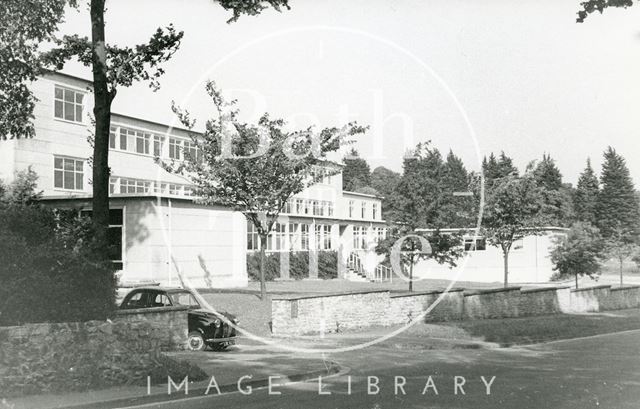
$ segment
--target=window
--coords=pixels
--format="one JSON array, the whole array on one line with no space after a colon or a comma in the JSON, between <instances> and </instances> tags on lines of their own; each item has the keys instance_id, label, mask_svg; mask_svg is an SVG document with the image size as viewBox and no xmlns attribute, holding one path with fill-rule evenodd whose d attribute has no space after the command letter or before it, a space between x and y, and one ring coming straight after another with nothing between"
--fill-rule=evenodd
<instances>
[{"instance_id":1,"label":"window","mask_svg":"<svg viewBox=\"0 0 640 409\"><path fill-rule=\"evenodd\" d=\"M145 302L145 301L147 297L143 297L143 293L142 291L138 291L133 294L127 299L123 305L123 308L127 309L131 309L142 308L146 307Z\"/></svg>"},{"instance_id":2,"label":"window","mask_svg":"<svg viewBox=\"0 0 640 409\"><path fill-rule=\"evenodd\" d=\"M301 224L300 227L300 244L301 242L300 249L303 250L308 250L309 248L309 225L307 224Z\"/></svg>"},{"instance_id":3,"label":"window","mask_svg":"<svg viewBox=\"0 0 640 409\"><path fill-rule=\"evenodd\" d=\"M83 103L84 93L70 89L57 86L55 86L54 103L54 116L57 118L72 122L83 123Z\"/></svg>"},{"instance_id":4,"label":"window","mask_svg":"<svg viewBox=\"0 0 640 409\"><path fill-rule=\"evenodd\" d=\"M355 202L352 200L350 200L349 203L349 218L353 218L354 217L355 207Z\"/></svg>"},{"instance_id":5,"label":"window","mask_svg":"<svg viewBox=\"0 0 640 409\"><path fill-rule=\"evenodd\" d=\"M181 152L180 152L182 144L182 141L178 139L174 138L169 138L169 158L177 160L181 160Z\"/></svg>"},{"instance_id":6,"label":"window","mask_svg":"<svg viewBox=\"0 0 640 409\"><path fill-rule=\"evenodd\" d=\"M295 201L295 213L298 214L302 214L303 212L304 206L303 199L300 199L296 198Z\"/></svg>"},{"instance_id":7,"label":"window","mask_svg":"<svg viewBox=\"0 0 640 409\"><path fill-rule=\"evenodd\" d=\"M361 218L364 219L366 218L366 202L362 202L361 205Z\"/></svg>"},{"instance_id":8,"label":"window","mask_svg":"<svg viewBox=\"0 0 640 409\"><path fill-rule=\"evenodd\" d=\"M196 299L191 293L187 292L179 292L175 293L171 293L170 296L174 305L181 305L199 308L200 306Z\"/></svg>"},{"instance_id":9,"label":"window","mask_svg":"<svg viewBox=\"0 0 640 409\"><path fill-rule=\"evenodd\" d=\"M153 138L153 155L158 157L162 156L163 146L164 142L164 138L163 137L158 135L154 135Z\"/></svg>"},{"instance_id":10,"label":"window","mask_svg":"<svg viewBox=\"0 0 640 409\"><path fill-rule=\"evenodd\" d=\"M109 145L110 149L115 149L116 147L116 140L117 128L112 126L110 127L109 140Z\"/></svg>"},{"instance_id":11,"label":"window","mask_svg":"<svg viewBox=\"0 0 640 409\"><path fill-rule=\"evenodd\" d=\"M187 157L191 160L199 162L203 161L202 160L202 155L200 150L197 146L196 144L191 141L183 141L183 155L185 158Z\"/></svg>"},{"instance_id":12,"label":"window","mask_svg":"<svg viewBox=\"0 0 640 409\"><path fill-rule=\"evenodd\" d=\"M315 233L316 249L321 250L331 250L331 225L317 224L315 226Z\"/></svg>"},{"instance_id":13,"label":"window","mask_svg":"<svg viewBox=\"0 0 640 409\"><path fill-rule=\"evenodd\" d=\"M334 215L334 211L333 202L328 201L327 203L326 201L326 212L328 216L332 216Z\"/></svg>"},{"instance_id":14,"label":"window","mask_svg":"<svg viewBox=\"0 0 640 409\"><path fill-rule=\"evenodd\" d=\"M375 220L377 220L377 203L373 203L372 206L372 218Z\"/></svg>"},{"instance_id":15,"label":"window","mask_svg":"<svg viewBox=\"0 0 640 409\"><path fill-rule=\"evenodd\" d=\"M135 152L143 154L149 154L150 150L150 139L151 135L147 133L143 133L138 131L134 132L136 144L135 142Z\"/></svg>"},{"instance_id":16,"label":"window","mask_svg":"<svg viewBox=\"0 0 640 409\"><path fill-rule=\"evenodd\" d=\"M255 227L252 223L248 223L247 226L247 250L259 250L260 248L260 242L258 233Z\"/></svg>"},{"instance_id":17,"label":"window","mask_svg":"<svg viewBox=\"0 0 640 409\"><path fill-rule=\"evenodd\" d=\"M54 157L54 188L80 191L83 190L83 160L70 158Z\"/></svg>"},{"instance_id":18,"label":"window","mask_svg":"<svg viewBox=\"0 0 640 409\"><path fill-rule=\"evenodd\" d=\"M362 226L354 226L353 229L353 248L356 249L366 249L366 227Z\"/></svg>"},{"instance_id":19,"label":"window","mask_svg":"<svg viewBox=\"0 0 640 409\"><path fill-rule=\"evenodd\" d=\"M323 206L322 202L315 200L313 202L312 200L313 211L313 215L322 216L323 214Z\"/></svg>"},{"instance_id":20,"label":"window","mask_svg":"<svg viewBox=\"0 0 640 409\"><path fill-rule=\"evenodd\" d=\"M119 193L123 194L140 193L149 193L151 189L151 181L138 180L134 179L120 178L120 186Z\"/></svg>"},{"instance_id":21,"label":"window","mask_svg":"<svg viewBox=\"0 0 640 409\"><path fill-rule=\"evenodd\" d=\"M464 241L464 250L467 251L481 251L486 250L486 239L482 238L474 239L476 238L465 238Z\"/></svg>"}]
</instances>

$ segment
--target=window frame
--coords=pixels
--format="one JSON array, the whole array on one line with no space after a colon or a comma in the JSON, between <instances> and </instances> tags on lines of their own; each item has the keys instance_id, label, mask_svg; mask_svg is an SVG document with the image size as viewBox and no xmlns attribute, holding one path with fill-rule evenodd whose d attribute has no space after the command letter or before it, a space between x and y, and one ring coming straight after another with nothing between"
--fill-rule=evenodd
<instances>
[{"instance_id":1,"label":"window frame","mask_svg":"<svg viewBox=\"0 0 640 409\"><path fill-rule=\"evenodd\" d=\"M57 191L72 192L85 192L85 180L84 175L85 171L84 166L86 159L63 155L53 154L53 190ZM65 172L73 172L74 188L70 189L64 187ZM76 176L79 172L76 170L77 162L81 162L82 164L81 178L82 182L82 188L80 189L75 188L77 184ZM73 160L74 162L73 171L68 171L64 169L64 160ZM56 171L62 172L62 187L56 187ZM56 168L56 159L62 159L62 168L60 169Z\"/></svg>"},{"instance_id":2,"label":"window frame","mask_svg":"<svg viewBox=\"0 0 640 409\"><path fill-rule=\"evenodd\" d=\"M65 122L70 124L85 125L85 117L87 94L88 94L87 90L77 87L64 84L54 83L53 91L52 117L57 121ZM74 107L74 120L65 119L65 112L64 103L65 105L64 94L65 89L74 93L74 100L72 103ZM56 102L61 100L62 104L62 117L56 116ZM56 88L60 88L63 92L62 100L58 99L56 96ZM81 106L81 111L80 120L75 120L77 106ZM76 94L82 94L82 101L79 105L76 101Z\"/></svg>"}]
</instances>

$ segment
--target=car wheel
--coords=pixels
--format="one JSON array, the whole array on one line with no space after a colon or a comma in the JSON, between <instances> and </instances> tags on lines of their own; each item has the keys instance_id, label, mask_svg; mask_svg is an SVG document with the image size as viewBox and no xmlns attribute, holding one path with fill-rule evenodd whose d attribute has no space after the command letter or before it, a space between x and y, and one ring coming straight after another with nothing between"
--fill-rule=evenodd
<instances>
[{"instance_id":1,"label":"car wheel","mask_svg":"<svg viewBox=\"0 0 640 409\"><path fill-rule=\"evenodd\" d=\"M213 351L223 351L227 349L228 345L223 343L214 343L210 344L210 346Z\"/></svg>"},{"instance_id":2,"label":"car wheel","mask_svg":"<svg viewBox=\"0 0 640 409\"><path fill-rule=\"evenodd\" d=\"M203 337L201 333L197 331L193 331L188 334L188 341L187 345L189 350L197 351L201 351L205 349L206 345Z\"/></svg>"}]
</instances>

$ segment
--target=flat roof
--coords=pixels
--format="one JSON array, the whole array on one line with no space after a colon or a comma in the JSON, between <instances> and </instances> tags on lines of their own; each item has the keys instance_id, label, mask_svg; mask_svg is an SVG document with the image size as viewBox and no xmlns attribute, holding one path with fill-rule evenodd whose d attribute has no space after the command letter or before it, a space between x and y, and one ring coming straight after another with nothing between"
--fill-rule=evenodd
<instances>
[{"instance_id":1,"label":"flat roof","mask_svg":"<svg viewBox=\"0 0 640 409\"><path fill-rule=\"evenodd\" d=\"M356 196L373 198L378 199L383 199L383 197L378 195L369 194L356 192L350 191L343 191L343 194L346 195Z\"/></svg>"}]
</instances>

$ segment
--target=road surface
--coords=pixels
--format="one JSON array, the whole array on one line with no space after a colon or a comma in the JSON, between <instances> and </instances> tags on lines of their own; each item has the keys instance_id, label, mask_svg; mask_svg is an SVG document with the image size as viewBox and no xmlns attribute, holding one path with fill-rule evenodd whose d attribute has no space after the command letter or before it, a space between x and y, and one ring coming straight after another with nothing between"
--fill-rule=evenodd
<instances>
[{"instance_id":1,"label":"road surface","mask_svg":"<svg viewBox=\"0 0 640 409\"><path fill-rule=\"evenodd\" d=\"M322 381L322 395L317 381L279 386L276 379L270 395L267 388L253 390L251 394L232 393L217 395L213 388L209 396L190 396L183 400L137 406L130 408L297 408L363 408L371 409L406 408L639 408L640 404L640 330L588 338L562 341L529 347L490 349L424 350L416 343L413 347L405 344L401 350L392 340L382 345L347 353L335 354L326 357L350 369Z\"/></svg>"}]
</instances>

